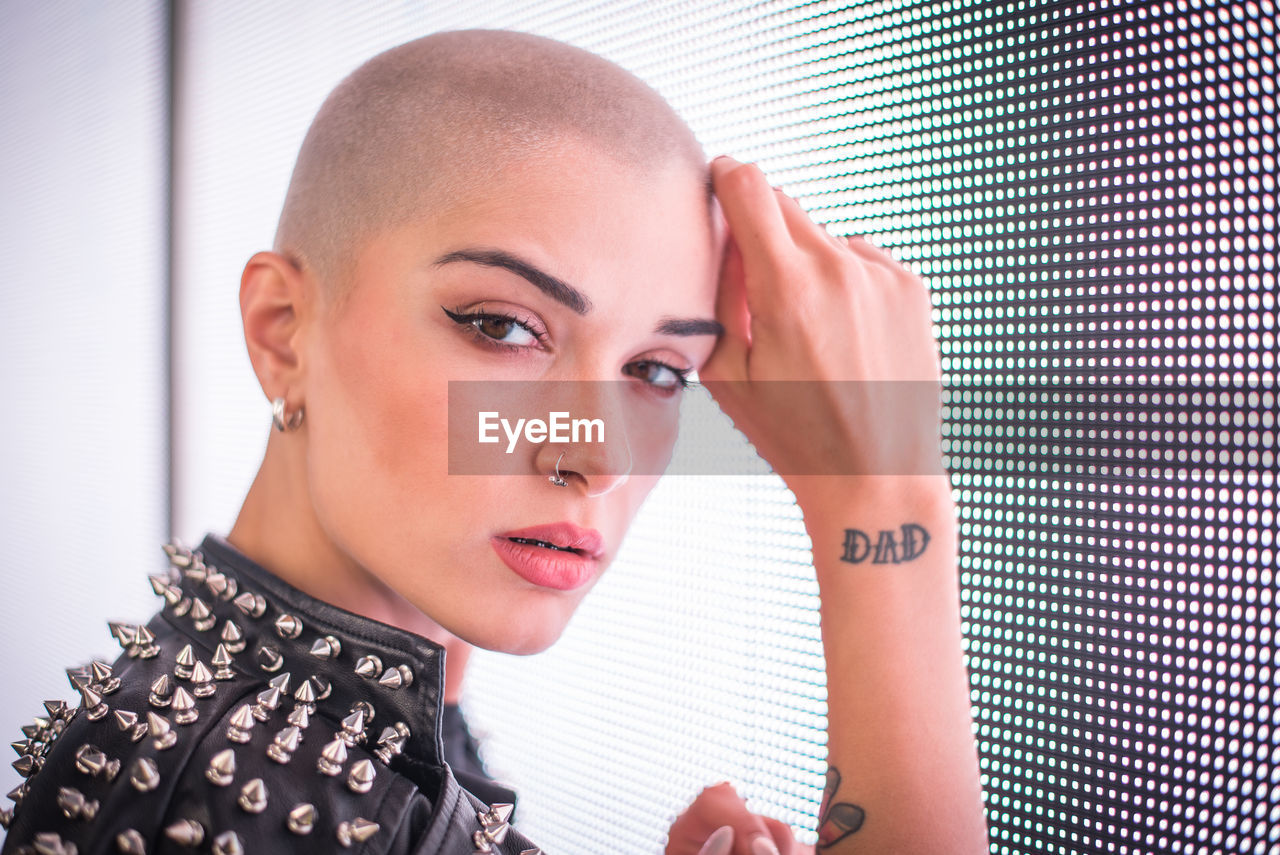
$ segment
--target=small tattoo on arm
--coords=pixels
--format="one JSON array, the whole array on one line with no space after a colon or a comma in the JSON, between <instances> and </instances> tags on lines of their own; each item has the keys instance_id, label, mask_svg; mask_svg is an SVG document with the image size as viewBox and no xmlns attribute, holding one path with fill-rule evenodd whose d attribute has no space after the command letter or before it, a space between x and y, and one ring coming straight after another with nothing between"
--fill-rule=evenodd
<instances>
[{"instance_id":1,"label":"small tattoo on arm","mask_svg":"<svg viewBox=\"0 0 1280 855\"><path fill-rule=\"evenodd\" d=\"M874 564L897 564L911 561L923 554L928 546L930 535L922 526L908 522L897 529L880 530L873 543L872 535L859 529L846 529L841 560L853 564L868 562Z\"/></svg>"},{"instance_id":2,"label":"small tattoo on arm","mask_svg":"<svg viewBox=\"0 0 1280 855\"><path fill-rule=\"evenodd\" d=\"M817 850L826 850L861 828L865 819L865 811L860 807L849 802L832 803L841 782L841 775L836 767L832 766L828 770L822 803L819 814L818 840Z\"/></svg>"}]
</instances>

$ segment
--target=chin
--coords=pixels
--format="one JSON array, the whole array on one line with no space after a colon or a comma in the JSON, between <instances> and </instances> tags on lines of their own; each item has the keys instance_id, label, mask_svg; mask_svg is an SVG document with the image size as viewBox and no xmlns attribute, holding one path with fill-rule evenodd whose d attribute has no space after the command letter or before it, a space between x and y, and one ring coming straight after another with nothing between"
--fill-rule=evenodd
<instances>
[{"instance_id":1,"label":"chin","mask_svg":"<svg viewBox=\"0 0 1280 855\"><path fill-rule=\"evenodd\" d=\"M477 616L477 620L454 634L476 647L509 655L530 655L540 653L552 646L561 637L577 602L570 606L566 603L555 603L554 607L544 604L523 607L517 606L510 610L494 609Z\"/></svg>"}]
</instances>

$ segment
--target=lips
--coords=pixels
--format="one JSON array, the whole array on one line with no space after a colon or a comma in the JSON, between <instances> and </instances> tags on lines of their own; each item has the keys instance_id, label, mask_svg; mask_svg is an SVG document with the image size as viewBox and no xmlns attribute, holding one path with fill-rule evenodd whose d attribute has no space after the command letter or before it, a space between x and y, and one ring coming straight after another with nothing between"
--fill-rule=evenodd
<instances>
[{"instance_id":1,"label":"lips","mask_svg":"<svg viewBox=\"0 0 1280 855\"><path fill-rule=\"evenodd\" d=\"M497 536L522 544L564 552L575 553L580 556L595 559L603 553L603 541L601 535L593 529L584 529L566 521L553 524L538 526L507 532Z\"/></svg>"},{"instance_id":2,"label":"lips","mask_svg":"<svg viewBox=\"0 0 1280 855\"><path fill-rule=\"evenodd\" d=\"M563 522L506 532L491 538L491 544L501 560L515 573L533 585L554 590L568 591L583 587L599 574L604 541L597 531Z\"/></svg>"}]
</instances>

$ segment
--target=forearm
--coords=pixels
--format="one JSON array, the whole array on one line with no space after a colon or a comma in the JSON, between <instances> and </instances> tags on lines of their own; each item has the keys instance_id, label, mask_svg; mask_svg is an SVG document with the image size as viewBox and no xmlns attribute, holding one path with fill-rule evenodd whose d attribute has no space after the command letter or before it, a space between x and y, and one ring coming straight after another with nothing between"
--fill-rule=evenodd
<instances>
[{"instance_id":1,"label":"forearm","mask_svg":"<svg viewBox=\"0 0 1280 855\"><path fill-rule=\"evenodd\" d=\"M828 785L817 852L986 853L987 839L961 640L954 508L945 475L844 479L811 479L797 491L813 545L814 563L821 595L822 637L828 667Z\"/></svg>"}]
</instances>

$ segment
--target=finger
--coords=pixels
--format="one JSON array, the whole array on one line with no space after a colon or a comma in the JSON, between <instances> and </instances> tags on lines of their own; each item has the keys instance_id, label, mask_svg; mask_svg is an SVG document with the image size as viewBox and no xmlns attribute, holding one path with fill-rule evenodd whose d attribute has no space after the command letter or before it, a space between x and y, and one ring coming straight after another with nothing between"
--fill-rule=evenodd
<instances>
[{"instance_id":1,"label":"finger","mask_svg":"<svg viewBox=\"0 0 1280 855\"><path fill-rule=\"evenodd\" d=\"M747 371L747 360L751 343L750 314L746 299L742 254L731 237L726 247L717 294L716 316L725 330L700 374L703 378L736 380L745 378Z\"/></svg>"},{"instance_id":2,"label":"finger","mask_svg":"<svg viewBox=\"0 0 1280 855\"><path fill-rule=\"evenodd\" d=\"M730 855L734 841L734 830L732 826L726 825L719 828L709 836L704 844L699 850L697 855Z\"/></svg>"},{"instance_id":3,"label":"finger","mask_svg":"<svg viewBox=\"0 0 1280 855\"><path fill-rule=\"evenodd\" d=\"M791 855L796 845L795 837L790 826L779 820L767 816L762 818L766 825L776 847L782 855Z\"/></svg>"},{"instance_id":4,"label":"finger","mask_svg":"<svg viewBox=\"0 0 1280 855\"><path fill-rule=\"evenodd\" d=\"M743 164L726 155L711 161L711 175L715 192L731 231L742 251L747 269L776 270L794 246L788 227L773 190L761 170L753 164Z\"/></svg>"},{"instance_id":5,"label":"finger","mask_svg":"<svg viewBox=\"0 0 1280 855\"><path fill-rule=\"evenodd\" d=\"M775 192L784 221L795 244L802 247L809 247L828 244L832 241L832 237L825 227L815 222L797 201L779 188Z\"/></svg>"}]
</instances>

